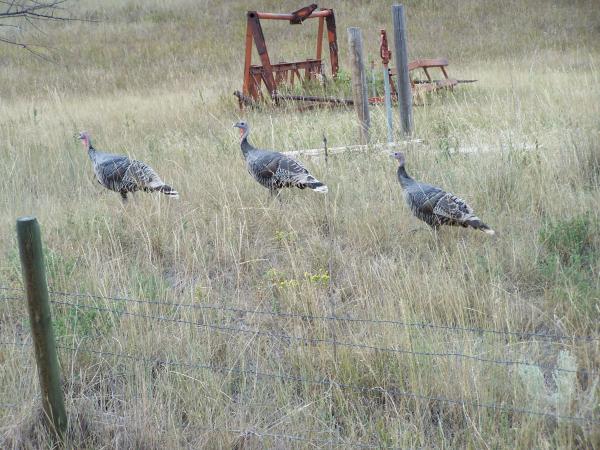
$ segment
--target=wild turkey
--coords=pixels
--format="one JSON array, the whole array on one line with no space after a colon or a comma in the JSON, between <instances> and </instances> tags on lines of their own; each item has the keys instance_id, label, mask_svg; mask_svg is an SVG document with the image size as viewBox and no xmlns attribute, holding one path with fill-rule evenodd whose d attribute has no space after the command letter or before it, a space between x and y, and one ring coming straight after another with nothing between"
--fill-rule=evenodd
<instances>
[{"instance_id":1,"label":"wild turkey","mask_svg":"<svg viewBox=\"0 0 600 450\"><path fill-rule=\"evenodd\" d=\"M288 187L296 187L300 189L310 188L316 192L323 193L328 193L328 187L312 176L306 168L296 160L281 153L272 151L258 149L254 147L248 142L249 126L247 122L237 122L234 127L240 128L241 138L241 149L245 159L248 171L260 184L269 189L271 195L276 195L281 188Z\"/></svg>"},{"instance_id":2,"label":"wild turkey","mask_svg":"<svg viewBox=\"0 0 600 450\"><path fill-rule=\"evenodd\" d=\"M178 192L170 186L164 183L152 168L144 163L136 160L132 160L125 156L111 154L98 151L92 145L89 133L82 131L78 136L91 159L96 177L99 183L109 190L119 192L124 202L127 200L127 194L141 190L147 192L159 191L168 196L174 198L179 198Z\"/></svg>"},{"instance_id":3,"label":"wild turkey","mask_svg":"<svg viewBox=\"0 0 600 450\"><path fill-rule=\"evenodd\" d=\"M456 196L437 187L418 182L408 175L405 169L405 155L401 152L396 152L390 155L399 161L399 167L397 172L398 180L403 188L407 203L414 215L435 229L442 225L462 226L475 228L491 235L495 234L494 230L484 223L474 213L473 209L463 200Z\"/></svg>"}]
</instances>

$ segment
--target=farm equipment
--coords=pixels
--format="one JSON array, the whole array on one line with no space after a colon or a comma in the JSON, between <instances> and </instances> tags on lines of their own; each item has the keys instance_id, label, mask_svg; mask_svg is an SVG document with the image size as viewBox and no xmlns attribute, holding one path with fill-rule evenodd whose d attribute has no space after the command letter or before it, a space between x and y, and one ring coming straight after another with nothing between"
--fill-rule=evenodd
<instances>
[{"instance_id":1,"label":"farm equipment","mask_svg":"<svg viewBox=\"0 0 600 450\"><path fill-rule=\"evenodd\" d=\"M335 18L333 9L320 8L317 12L317 4L312 4L289 14L247 11L247 21L243 89L234 93L239 99L240 107L251 104L264 98L263 85L271 99L276 102L283 99L296 100L302 96L288 96L279 94L278 87L283 84L292 86L297 82L302 83L309 80L316 80L323 77L322 45L325 26L326 26L332 77L336 76L339 68L338 59L338 51ZM286 62L272 63L269 56L260 20L286 20L293 25L300 24L309 19L318 19L316 50L316 58L295 62ZM253 42L260 58L260 65L252 65L252 58ZM314 97L309 101L319 101L318 97Z\"/></svg>"},{"instance_id":2,"label":"farm equipment","mask_svg":"<svg viewBox=\"0 0 600 450\"><path fill-rule=\"evenodd\" d=\"M291 13L279 13L247 11L246 15L247 19L243 84L242 92L235 90L234 95L238 98L240 109L266 100L267 96L276 104L282 101L304 102L302 109L324 106L354 105L354 101L350 99L309 95L283 93L283 87L294 87L295 83L303 84L309 81L326 81L322 56L324 32L326 26L332 80L337 77L339 69L335 15L333 9L325 8L318 9L317 4L310 4ZM267 47L260 19L287 21L292 25L300 24L309 19L318 19L315 57L301 61L272 63ZM409 63L410 79L414 100L422 99L424 93L445 89L451 89L459 83L472 82L477 80L458 80L450 78L447 69L449 60L442 58L436 59L419 59ZM388 66L391 56L385 30L380 31L380 55L385 68L391 89L391 100L396 101L398 97L393 79L397 72ZM433 68L441 70L442 78L433 80L430 72ZM368 99L370 104L384 103L384 97L374 96ZM260 64L252 64L252 54L255 46L260 59ZM421 69L427 79L416 79L412 73Z\"/></svg>"},{"instance_id":3,"label":"farm equipment","mask_svg":"<svg viewBox=\"0 0 600 450\"><path fill-rule=\"evenodd\" d=\"M450 62L445 58L436 58L434 59L419 59L408 63L408 67L413 95L413 99L417 101L422 100L423 93L434 92L443 89L453 90L454 87L460 83L471 83L478 80L458 80L449 77L447 68ZM391 58L391 51L389 50L386 31L382 29L380 32L380 56L388 76L392 99L397 100L397 93L393 79L396 74L396 70L388 67L389 62ZM439 69L442 76L440 79L433 79L430 72L431 69ZM371 97L368 103L380 103L384 102L384 97ZM416 78L416 72L421 69L427 79Z\"/></svg>"}]
</instances>

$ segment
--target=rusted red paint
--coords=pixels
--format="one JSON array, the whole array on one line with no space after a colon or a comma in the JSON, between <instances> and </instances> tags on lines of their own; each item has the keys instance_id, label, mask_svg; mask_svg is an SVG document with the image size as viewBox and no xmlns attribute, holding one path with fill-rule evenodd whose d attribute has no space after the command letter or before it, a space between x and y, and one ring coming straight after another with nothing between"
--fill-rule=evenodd
<instances>
[{"instance_id":1,"label":"rusted red paint","mask_svg":"<svg viewBox=\"0 0 600 450\"><path fill-rule=\"evenodd\" d=\"M249 11L247 13L247 22L243 88L242 92L236 94L240 100L240 108L250 101L260 100L263 96L263 85L271 98L275 101L278 87L283 83L288 83L293 85L295 81L301 82L306 80L315 79L322 74L322 42L325 24L327 28L327 34L332 72L332 77L336 76L339 70L337 41L334 10L323 8L316 12L317 4L311 4L289 14ZM316 58L295 62L284 62L272 64L270 60L260 20L287 20L294 25L313 18L317 18L319 22L317 37ZM260 65L252 65L252 58L253 42L260 59Z\"/></svg>"}]
</instances>

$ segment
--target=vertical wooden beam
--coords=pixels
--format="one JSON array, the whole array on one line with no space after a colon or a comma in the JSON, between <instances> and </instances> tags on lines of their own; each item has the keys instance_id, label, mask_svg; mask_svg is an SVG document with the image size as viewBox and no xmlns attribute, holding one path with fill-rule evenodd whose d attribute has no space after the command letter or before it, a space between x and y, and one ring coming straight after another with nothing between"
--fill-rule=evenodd
<instances>
[{"instance_id":1,"label":"vertical wooden beam","mask_svg":"<svg viewBox=\"0 0 600 450\"><path fill-rule=\"evenodd\" d=\"M325 20L323 17L319 17L318 22L317 42L316 51L316 58L317 60L321 60L322 56L322 46L324 30L324 24Z\"/></svg>"},{"instance_id":2,"label":"vertical wooden beam","mask_svg":"<svg viewBox=\"0 0 600 450\"><path fill-rule=\"evenodd\" d=\"M351 67L353 96L355 109L357 113L359 126L359 140L361 144L368 144L369 140L369 134L370 120L366 76L364 63L362 37L360 29L352 27L347 30L348 35L349 53Z\"/></svg>"},{"instance_id":3,"label":"vertical wooden beam","mask_svg":"<svg viewBox=\"0 0 600 450\"><path fill-rule=\"evenodd\" d=\"M407 33L406 26L405 11L403 5L392 5L392 11L394 31L395 54L397 75L398 91L398 102L403 133L407 137L411 135L413 130L412 97L412 93L408 67Z\"/></svg>"},{"instance_id":4,"label":"vertical wooden beam","mask_svg":"<svg viewBox=\"0 0 600 450\"><path fill-rule=\"evenodd\" d=\"M277 86L274 79L272 66L269 57L264 36L257 13L252 11L247 13L248 20L252 33L257 51L261 60L263 71L263 78L267 87L268 92L272 96L276 90Z\"/></svg>"},{"instance_id":5,"label":"vertical wooden beam","mask_svg":"<svg viewBox=\"0 0 600 450\"><path fill-rule=\"evenodd\" d=\"M243 90L243 94L246 96L251 96L254 98L250 85L251 80L250 69L252 57L252 31L250 22L250 18L248 16L247 21L247 25L245 47L245 60L244 67Z\"/></svg>"},{"instance_id":6,"label":"vertical wooden beam","mask_svg":"<svg viewBox=\"0 0 600 450\"><path fill-rule=\"evenodd\" d=\"M329 10L330 14L326 18L326 22L328 33L328 40L329 44L330 58L332 72L332 76L334 79L337 75L339 68L337 39L335 18L333 10Z\"/></svg>"},{"instance_id":7,"label":"vertical wooden beam","mask_svg":"<svg viewBox=\"0 0 600 450\"><path fill-rule=\"evenodd\" d=\"M67 418L65 409L55 342L49 305L49 301L40 234L40 230L36 217L22 217L17 220L17 233L23 279L26 290L31 328L40 385L43 408L50 427L60 439L63 435L67 428Z\"/></svg>"}]
</instances>

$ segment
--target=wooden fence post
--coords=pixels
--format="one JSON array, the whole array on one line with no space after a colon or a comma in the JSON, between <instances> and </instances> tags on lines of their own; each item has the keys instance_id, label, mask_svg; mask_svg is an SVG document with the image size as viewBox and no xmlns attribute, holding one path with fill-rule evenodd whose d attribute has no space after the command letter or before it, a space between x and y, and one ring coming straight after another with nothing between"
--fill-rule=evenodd
<instances>
[{"instance_id":1,"label":"wooden fence post","mask_svg":"<svg viewBox=\"0 0 600 450\"><path fill-rule=\"evenodd\" d=\"M370 122L368 98L367 82L364 63L362 37L360 29L352 27L347 29L349 48L349 52L352 74L352 86L355 109L357 113L359 126L359 139L361 144L365 145L369 143L369 134Z\"/></svg>"},{"instance_id":2,"label":"wooden fence post","mask_svg":"<svg viewBox=\"0 0 600 450\"><path fill-rule=\"evenodd\" d=\"M40 234L40 230L36 217L22 217L17 220L17 234L24 285L26 289L31 328L43 404L43 408L50 427L60 440L67 428L67 419L61 385L56 346L52 325L49 304L49 300Z\"/></svg>"},{"instance_id":3,"label":"wooden fence post","mask_svg":"<svg viewBox=\"0 0 600 450\"><path fill-rule=\"evenodd\" d=\"M402 127L405 137L409 137L412 133L413 129L412 98L412 90L409 75L408 62L407 38L405 12L403 5L393 5L392 10L394 33L395 53L398 84L398 102Z\"/></svg>"}]
</instances>

